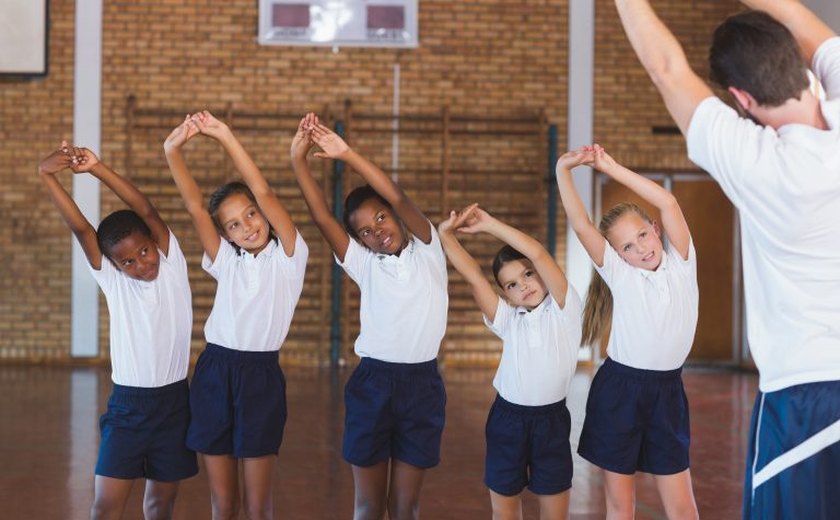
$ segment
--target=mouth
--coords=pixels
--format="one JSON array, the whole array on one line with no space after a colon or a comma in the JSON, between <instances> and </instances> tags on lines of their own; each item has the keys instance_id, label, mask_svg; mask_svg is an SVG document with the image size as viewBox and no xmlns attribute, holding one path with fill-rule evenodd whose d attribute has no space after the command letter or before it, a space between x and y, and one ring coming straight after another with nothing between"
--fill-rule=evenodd
<instances>
[{"instance_id":1,"label":"mouth","mask_svg":"<svg viewBox=\"0 0 840 520\"><path fill-rule=\"evenodd\" d=\"M645 262L649 262L654 259L655 254L653 251L649 253L642 257L642 261Z\"/></svg>"},{"instance_id":2,"label":"mouth","mask_svg":"<svg viewBox=\"0 0 840 520\"><path fill-rule=\"evenodd\" d=\"M251 242L254 241L258 238L259 232L260 231L255 231L255 232L245 238L246 243L247 242Z\"/></svg>"},{"instance_id":3,"label":"mouth","mask_svg":"<svg viewBox=\"0 0 840 520\"><path fill-rule=\"evenodd\" d=\"M383 238L380 242L381 247L386 250L390 247L393 242L392 236L388 235Z\"/></svg>"},{"instance_id":4,"label":"mouth","mask_svg":"<svg viewBox=\"0 0 840 520\"><path fill-rule=\"evenodd\" d=\"M536 290L533 290L527 293L523 296L523 300L527 300L534 296L536 294Z\"/></svg>"}]
</instances>

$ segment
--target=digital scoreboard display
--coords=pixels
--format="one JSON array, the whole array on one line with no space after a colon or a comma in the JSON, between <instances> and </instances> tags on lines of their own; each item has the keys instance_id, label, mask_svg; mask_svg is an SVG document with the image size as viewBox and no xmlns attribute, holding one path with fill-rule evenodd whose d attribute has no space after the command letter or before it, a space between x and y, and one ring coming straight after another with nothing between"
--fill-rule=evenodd
<instances>
[{"instance_id":1,"label":"digital scoreboard display","mask_svg":"<svg viewBox=\"0 0 840 520\"><path fill-rule=\"evenodd\" d=\"M395 47L418 47L417 22L417 0L260 0L259 43L266 45L315 45L339 47L344 46Z\"/></svg>"}]
</instances>

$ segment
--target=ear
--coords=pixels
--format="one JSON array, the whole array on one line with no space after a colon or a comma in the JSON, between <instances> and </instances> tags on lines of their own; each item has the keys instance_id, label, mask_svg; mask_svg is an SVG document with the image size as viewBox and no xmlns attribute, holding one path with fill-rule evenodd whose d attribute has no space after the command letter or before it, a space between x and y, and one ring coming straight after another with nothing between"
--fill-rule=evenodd
<instances>
[{"instance_id":1,"label":"ear","mask_svg":"<svg viewBox=\"0 0 840 520\"><path fill-rule=\"evenodd\" d=\"M656 236L661 238L662 234L661 226L660 225L658 221L654 220L651 223L653 228L656 235Z\"/></svg>"},{"instance_id":2,"label":"ear","mask_svg":"<svg viewBox=\"0 0 840 520\"><path fill-rule=\"evenodd\" d=\"M730 85L727 90L741 108L748 113L757 105L755 99L746 91Z\"/></svg>"}]
</instances>

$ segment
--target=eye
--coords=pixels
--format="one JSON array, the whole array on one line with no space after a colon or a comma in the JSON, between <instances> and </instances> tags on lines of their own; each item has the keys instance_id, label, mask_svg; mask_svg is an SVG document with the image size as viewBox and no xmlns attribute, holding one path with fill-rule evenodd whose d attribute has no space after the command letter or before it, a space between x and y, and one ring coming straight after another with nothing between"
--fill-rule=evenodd
<instances>
[{"instance_id":1,"label":"eye","mask_svg":"<svg viewBox=\"0 0 840 520\"><path fill-rule=\"evenodd\" d=\"M524 274L526 278L529 278L533 276L533 271L529 270L527 270Z\"/></svg>"},{"instance_id":2,"label":"eye","mask_svg":"<svg viewBox=\"0 0 840 520\"><path fill-rule=\"evenodd\" d=\"M235 229L238 225L237 223L233 223L228 226L229 231Z\"/></svg>"},{"instance_id":3,"label":"eye","mask_svg":"<svg viewBox=\"0 0 840 520\"><path fill-rule=\"evenodd\" d=\"M364 230L363 230L358 233L360 237L366 237L370 234L370 230L366 229Z\"/></svg>"},{"instance_id":4,"label":"eye","mask_svg":"<svg viewBox=\"0 0 840 520\"><path fill-rule=\"evenodd\" d=\"M147 247L143 247L145 248L141 249L140 254L142 256L146 256L148 251L148 249Z\"/></svg>"},{"instance_id":5,"label":"eye","mask_svg":"<svg viewBox=\"0 0 840 520\"><path fill-rule=\"evenodd\" d=\"M131 265L132 263L133 265L133 260L130 259L122 261L122 265L126 267Z\"/></svg>"},{"instance_id":6,"label":"eye","mask_svg":"<svg viewBox=\"0 0 840 520\"><path fill-rule=\"evenodd\" d=\"M628 252L630 251L631 246L628 244L623 247L623 252L627 253Z\"/></svg>"},{"instance_id":7,"label":"eye","mask_svg":"<svg viewBox=\"0 0 840 520\"><path fill-rule=\"evenodd\" d=\"M381 222L385 220L385 215L386 214L382 213L376 216L376 222Z\"/></svg>"},{"instance_id":8,"label":"eye","mask_svg":"<svg viewBox=\"0 0 840 520\"><path fill-rule=\"evenodd\" d=\"M255 216L256 212L255 210L252 210L248 212L247 215L248 218L253 218Z\"/></svg>"},{"instance_id":9,"label":"eye","mask_svg":"<svg viewBox=\"0 0 840 520\"><path fill-rule=\"evenodd\" d=\"M646 237L648 233L645 231L644 231L640 233L640 237L643 238L645 238Z\"/></svg>"},{"instance_id":10,"label":"eye","mask_svg":"<svg viewBox=\"0 0 840 520\"><path fill-rule=\"evenodd\" d=\"M513 289L516 285L516 283L515 282L511 282L506 285L506 290L508 290Z\"/></svg>"}]
</instances>

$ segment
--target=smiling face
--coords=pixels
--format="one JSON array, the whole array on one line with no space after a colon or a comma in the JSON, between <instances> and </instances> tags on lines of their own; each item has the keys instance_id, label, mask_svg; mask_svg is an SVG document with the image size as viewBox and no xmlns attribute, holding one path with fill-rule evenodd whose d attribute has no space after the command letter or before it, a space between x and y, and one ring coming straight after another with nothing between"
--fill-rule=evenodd
<instances>
[{"instance_id":1,"label":"smiling face","mask_svg":"<svg viewBox=\"0 0 840 520\"><path fill-rule=\"evenodd\" d=\"M139 231L133 231L113 245L107 253L108 258L112 261L117 268L131 278L143 281L152 281L156 279L159 273L159 267L160 259L157 245L152 238Z\"/></svg>"},{"instance_id":2,"label":"smiling face","mask_svg":"<svg viewBox=\"0 0 840 520\"><path fill-rule=\"evenodd\" d=\"M504 263L498 272L497 279L505 295L510 303L515 306L521 306L531 310L540 304L548 294L545 284L533 266L530 260L524 259L518 259Z\"/></svg>"},{"instance_id":3,"label":"smiling face","mask_svg":"<svg viewBox=\"0 0 840 520\"><path fill-rule=\"evenodd\" d=\"M376 253L385 254L398 254L407 243L407 236L400 221L394 213L391 207L383 203L377 198L367 198L349 216L349 223L356 235L368 249Z\"/></svg>"},{"instance_id":4,"label":"smiling face","mask_svg":"<svg viewBox=\"0 0 840 520\"><path fill-rule=\"evenodd\" d=\"M652 271L658 267L662 258L663 247L658 227L634 211L627 211L614 222L607 232L607 239L610 244L627 263L635 267Z\"/></svg>"},{"instance_id":5,"label":"smiling face","mask_svg":"<svg viewBox=\"0 0 840 520\"><path fill-rule=\"evenodd\" d=\"M265 248L270 238L270 226L265 218L253 202L244 193L234 192L227 196L219 205L216 214L216 218L225 238L251 254L255 255Z\"/></svg>"}]
</instances>

